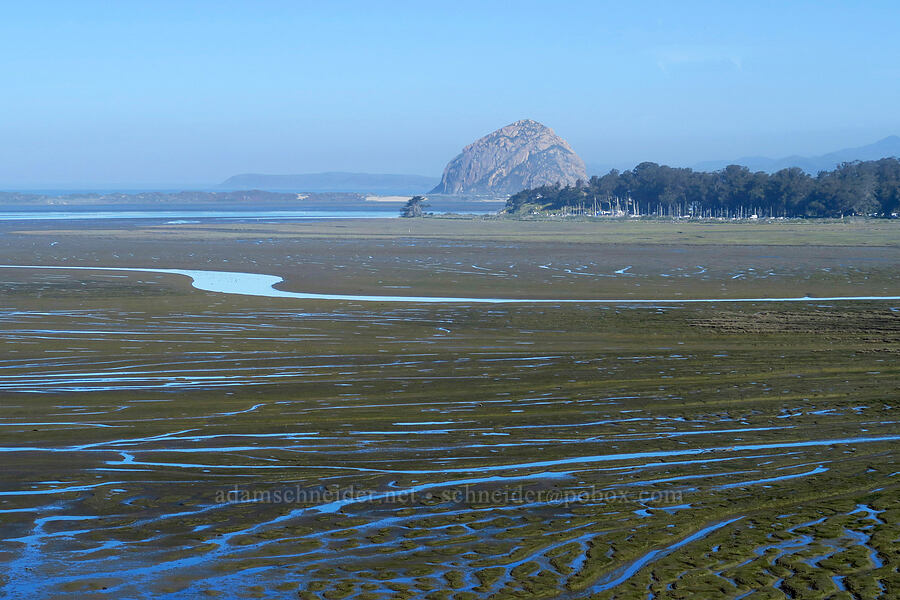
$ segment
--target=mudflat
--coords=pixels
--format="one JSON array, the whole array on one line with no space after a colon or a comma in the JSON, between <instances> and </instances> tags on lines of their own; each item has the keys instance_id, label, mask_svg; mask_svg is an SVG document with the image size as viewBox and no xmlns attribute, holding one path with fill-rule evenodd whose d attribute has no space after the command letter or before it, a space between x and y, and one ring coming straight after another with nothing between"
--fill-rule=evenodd
<instances>
[{"instance_id":1,"label":"mudflat","mask_svg":"<svg viewBox=\"0 0 900 600\"><path fill-rule=\"evenodd\" d=\"M0 269L0 446L6 467L0 477L0 589L12 597L76 595L80 598L152 597L451 598L697 598L802 598L894 597L900 592L897 573L900 305L898 301L636 305L633 299L900 295L900 223L884 220L745 223L524 221L442 219L166 224L148 221L0 224L0 264L195 269L259 273L284 277L279 289L317 293L530 298L622 298L622 304L431 304L265 298L199 291L178 274L77 270Z\"/></svg>"}]
</instances>

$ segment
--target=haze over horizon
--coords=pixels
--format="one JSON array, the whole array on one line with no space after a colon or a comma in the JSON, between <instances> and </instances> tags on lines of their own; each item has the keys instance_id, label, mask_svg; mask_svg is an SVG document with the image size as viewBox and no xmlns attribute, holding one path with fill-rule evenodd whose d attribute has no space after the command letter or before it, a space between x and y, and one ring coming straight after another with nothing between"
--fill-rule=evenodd
<instances>
[{"instance_id":1,"label":"haze over horizon","mask_svg":"<svg viewBox=\"0 0 900 600\"><path fill-rule=\"evenodd\" d=\"M308 173L331 171L438 175L464 145L516 119L533 118L556 130L587 163L626 167L648 160L676 166L747 156L815 155L873 142L900 131L900 84L898 12L892 2L767 4L764 9L703 2L642 4L565 2L553 6L535 2L430 6L398 2L387 8L354 2L299 6L288 2L158 2L154 3L40 2L6 7L0 27L0 76L4 83L0 188L44 188L85 185L133 186L214 184L238 173Z\"/></svg>"}]
</instances>

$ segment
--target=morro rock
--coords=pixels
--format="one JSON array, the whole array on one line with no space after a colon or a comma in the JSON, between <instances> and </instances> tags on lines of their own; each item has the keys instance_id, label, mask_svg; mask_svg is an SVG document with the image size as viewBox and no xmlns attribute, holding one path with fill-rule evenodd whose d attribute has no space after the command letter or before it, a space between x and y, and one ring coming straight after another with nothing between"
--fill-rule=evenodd
<instances>
[{"instance_id":1,"label":"morro rock","mask_svg":"<svg viewBox=\"0 0 900 600\"><path fill-rule=\"evenodd\" d=\"M524 119L506 126L468 145L446 167L440 184L429 193L436 194L510 194L526 189L559 182L563 185L572 185L578 180L587 180L585 164L566 142L547 127L533 120Z\"/></svg>"}]
</instances>

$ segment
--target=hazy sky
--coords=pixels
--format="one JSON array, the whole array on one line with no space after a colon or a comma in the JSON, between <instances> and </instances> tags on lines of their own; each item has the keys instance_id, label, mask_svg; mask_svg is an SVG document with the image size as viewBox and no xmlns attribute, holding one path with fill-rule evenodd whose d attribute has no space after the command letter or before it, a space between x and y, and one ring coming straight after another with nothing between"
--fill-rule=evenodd
<instances>
[{"instance_id":1,"label":"hazy sky","mask_svg":"<svg viewBox=\"0 0 900 600\"><path fill-rule=\"evenodd\" d=\"M0 187L52 187L62 185L116 185L209 184L241 172L294 173L341 170L439 175L447 161L472 140L520 118L534 118L557 130L587 162L628 166L645 159L676 165L751 155L815 154L871 142L900 130L900 7L895 1L734 3L728 2L488 2L337 2L45 1L3 3L0 22Z\"/></svg>"}]
</instances>

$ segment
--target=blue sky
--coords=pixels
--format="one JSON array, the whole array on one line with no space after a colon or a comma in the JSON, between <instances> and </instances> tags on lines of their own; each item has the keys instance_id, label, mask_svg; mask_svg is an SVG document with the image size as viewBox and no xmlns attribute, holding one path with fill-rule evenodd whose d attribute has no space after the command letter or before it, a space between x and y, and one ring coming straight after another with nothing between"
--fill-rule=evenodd
<instances>
[{"instance_id":1,"label":"blue sky","mask_svg":"<svg viewBox=\"0 0 900 600\"><path fill-rule=\"evenodd\" d=\"M710 2L289 2L39 1L5 4L0 11L0 187L52 187L62 185L120 185L209 184L241 172L294 173L340 170L437 175L463 145L515 119L534 118L557 130L587 162L628 167L645 159L676 165L749 155L818 154L900 133L900 9L895 2Z\"/></svg>"}]
</instances>

